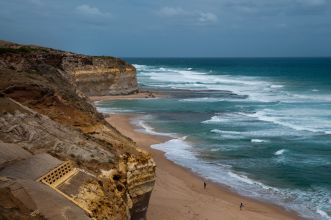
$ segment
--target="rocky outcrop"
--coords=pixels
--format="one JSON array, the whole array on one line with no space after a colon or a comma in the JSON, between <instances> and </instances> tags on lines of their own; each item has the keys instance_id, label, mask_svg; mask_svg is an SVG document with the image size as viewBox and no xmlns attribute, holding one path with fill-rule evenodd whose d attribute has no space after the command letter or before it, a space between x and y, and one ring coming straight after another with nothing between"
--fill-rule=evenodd
<instances>
[{"instance_id":1,"label":"rocky outcrop","mask_svg":"<svg viewBox=\"0 0 331 220\"><path fill-rule=\"evenodd\" d=\"M121 60L117 58L109 57L94 57L72 56L68 56L63 59L62 64L64 70L72 74L79 89L85 94L89 96L121 95L123 95L137 92L138 88L136 76L136 71L134 67Z\"/></svg>"},{"instance_id":2,"label":"rocky outcrop","mask_svg":"<svg viewBox=\"0 0 331 220\"><path fill-rule=\"evenodd\" d=\"M35 206L26 208L26 201L21 201L19 196L7 201L15 201L9 210L0 203L0 218L9 219L5 216L22 216L27 219L43 218L52 219L69 219L76 212L89 218L102 219L145 219L149 199L155 180L155 164L149 153L140 150L133 141L121 134L109 124L103 118L89 102L84 93L91 95L126 93L134 91L126 79L135 80L134 68L124 62L114 58L107 58L91 57L55 50L33 46L24 46L4 42L0 42L0 55L0 139L7 147L1 148L0 167L0 193L1 198L11 196L12 191L7 186L13 183L18 184L24 188L27 195L31 196L35 202ZM44 157L52 157L59 162L73 161L78 170L72 177L54 191L47 189L47 185L37 182L36 176L22 174L36 173L38 166L51 167L50 160L35 160ZM117 85L110 88L117 92L105 93L104 85L90 91L85 90L102 78L106 77L110 82L118 82L122 80L124 86ZM41 202L44 197L54 204L53 213L62 213L61 217L47 213L47 207ZM64 206L57 206L58 201L63 201L68 200L72 207L73 212L63 212ZM13 148L11 143L27 152L22 152L17 148ZM21 170L22 164L26 164L25 169ZM129 75L121 76L124 71ZM8 172L9 168L16 172ZM82 212L76 208L85 210ZM112 79L109 75L114 75ZM23 155L19 157L14 155Z\"/></svg>"},{"instance_id":3,"label":"rocky outcrop","mask_svg":"<svg viewBox=\"0 0 331 220\"><path fill-rule=\"evenodd\" d=\"M136 71L135 67L118 58L107 56L88 56L46 48L31 46L23 46L2 41L0 44L0 54L6 54L6 59L1 59L1 65L19 71L30 70L43 64L52 66L61 71L64 77L71 78L72 82L76 84L77 88L87 96L123 95L138 92L138 86L136 76Z\"/></svg>"}]
</instances>

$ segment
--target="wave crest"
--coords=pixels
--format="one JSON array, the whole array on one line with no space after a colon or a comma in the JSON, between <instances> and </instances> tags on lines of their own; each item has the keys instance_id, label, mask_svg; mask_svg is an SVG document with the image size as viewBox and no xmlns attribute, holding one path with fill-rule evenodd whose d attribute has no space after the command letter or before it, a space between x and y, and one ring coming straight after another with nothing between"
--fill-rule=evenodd
<instances>
[{"instance_id":1,"label":"wave crest","mask_svg":"<svg viewBox=\"0 0 331 220\"><path fill-rule=\"evenodd\" d=\"M274 155L279 156L285 153L286 151L286 149L281 149L277 151L274 153Z\"/></svg>"}]
</instances>

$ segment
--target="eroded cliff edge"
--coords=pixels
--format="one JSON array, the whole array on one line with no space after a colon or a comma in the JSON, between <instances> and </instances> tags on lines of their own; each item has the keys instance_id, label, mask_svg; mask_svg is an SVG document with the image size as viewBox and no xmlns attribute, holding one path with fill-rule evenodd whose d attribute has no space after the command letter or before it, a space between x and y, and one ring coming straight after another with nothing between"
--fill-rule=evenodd
<instances>
[{"instance_id":1,"label":"eroded cliff edge","mask_svg":"<svg viewBox=\"0 0 331 220\"><path fill-rule=\"evenodd\" d=\"M32 67L43 64L50 65L62 71L66 72L65 77L71 77L71 80L76 84L77 88L87 96L125 95L138 92L138 86L136 76L136 70L134 66L119 58L108 56L89 56L47 48L35 46L28 46L15 44L3 41L0 41L1 53L11 54L12 55L6 58L6 65L11 68L19 71L23 70L27 70Z\"/></svg>"},{"instance_id":2,"label":"eroded cliff edge","mask_svg":"<svg viewBox=\"0 0 331 220\"><path fill-rule=\"evenodd\" d=\"M120 59L112 57L92 57L72 55L68 56L68 55L62 59L62 66L65 71L71 73L80 91L89 96L123 95L134 93L138 91L138 88L136 76L136 69L131 65Z\"/></svg>"},{"instance_id":3,"label":"eroded cliff edge","mask_svg":"<svg viewBox=\"0 0 331 220\"><path fill-rule=\"evenodd\" d=\"M24 46L1 41L0 46L0 190L1 197L0 206L0 217L10 219L145 219L149 198L153 188L155 179L155 164L149 153L139 149L134 142L120 133L105 121L89 102L85 95L98 95L125 94L137 91L137 85L134 67L119 59L110 57L93 57L34 46ZM61 169L68 163L72 164L69 168Z\"/></svg>"}]
</instances>

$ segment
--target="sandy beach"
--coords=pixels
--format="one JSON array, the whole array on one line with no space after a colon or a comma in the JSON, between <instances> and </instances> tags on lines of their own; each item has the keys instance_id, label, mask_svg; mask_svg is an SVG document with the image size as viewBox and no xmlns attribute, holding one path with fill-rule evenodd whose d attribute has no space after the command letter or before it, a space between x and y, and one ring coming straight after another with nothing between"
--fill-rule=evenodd
<instances>
[{"instance_id":1,"label":"sandy beach","mask_svg":"<svg viewBox=\"0 0 331 220\"><path fill-rule=\"evenodd\" d=\"M166 141L167 137L156 136L138 132L136 127L130 122L136 115L128 115L118 114L109 116L106 120L123 134L129 137L136 142L139 146L152 154L157 165L157 175L156 184L152 194L147 216L149 220L170 220L174 219L189 220L198 220L234 219L238 220L243 219L261 220L276 219L286 220L291 219L300 219L295 213L291 213L281 208L276 206L241 196L231 191L224 186L209 182L194 174L187 169L177 165L166 159L163 152L150 148L151 145ZM239 207L241 202L246 206L240 211ZM207 181L207 186L204 190L203 182Z\"/></svg>"}]
</instances>

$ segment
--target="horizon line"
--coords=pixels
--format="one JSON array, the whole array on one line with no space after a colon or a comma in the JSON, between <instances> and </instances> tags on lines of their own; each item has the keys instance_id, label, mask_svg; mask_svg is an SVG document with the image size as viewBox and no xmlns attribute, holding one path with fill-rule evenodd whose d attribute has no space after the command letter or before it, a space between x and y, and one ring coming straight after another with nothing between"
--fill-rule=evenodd
<instances>
[{"instance_id":1,"label":"horizon line","mask_svg":"<svg viewBox=\"0 0 331 220\"><path fill-rule=\"evenodd\" d=\"M127 58L131 59L134 58L153 59L159 59L157 58L164 59L180 59L178 58L185 59L231 59L235 58L242 59L257 59L255 58L264 59L285 58L331 58L331 54L330 56L274 56L266 57L262 56L250 57L246 56L248 57L242 56L244 57L238 56L239 57L231 56L218 56L220 57L215 56L209 57L210 56L202 57L193 57L177 56L179 57L173 56L154 56L156 57L150 56L119 56L117 57L123 58ZM105 55L100 55L103 56L107 56Z\"/></svg>"}]
</instances>

